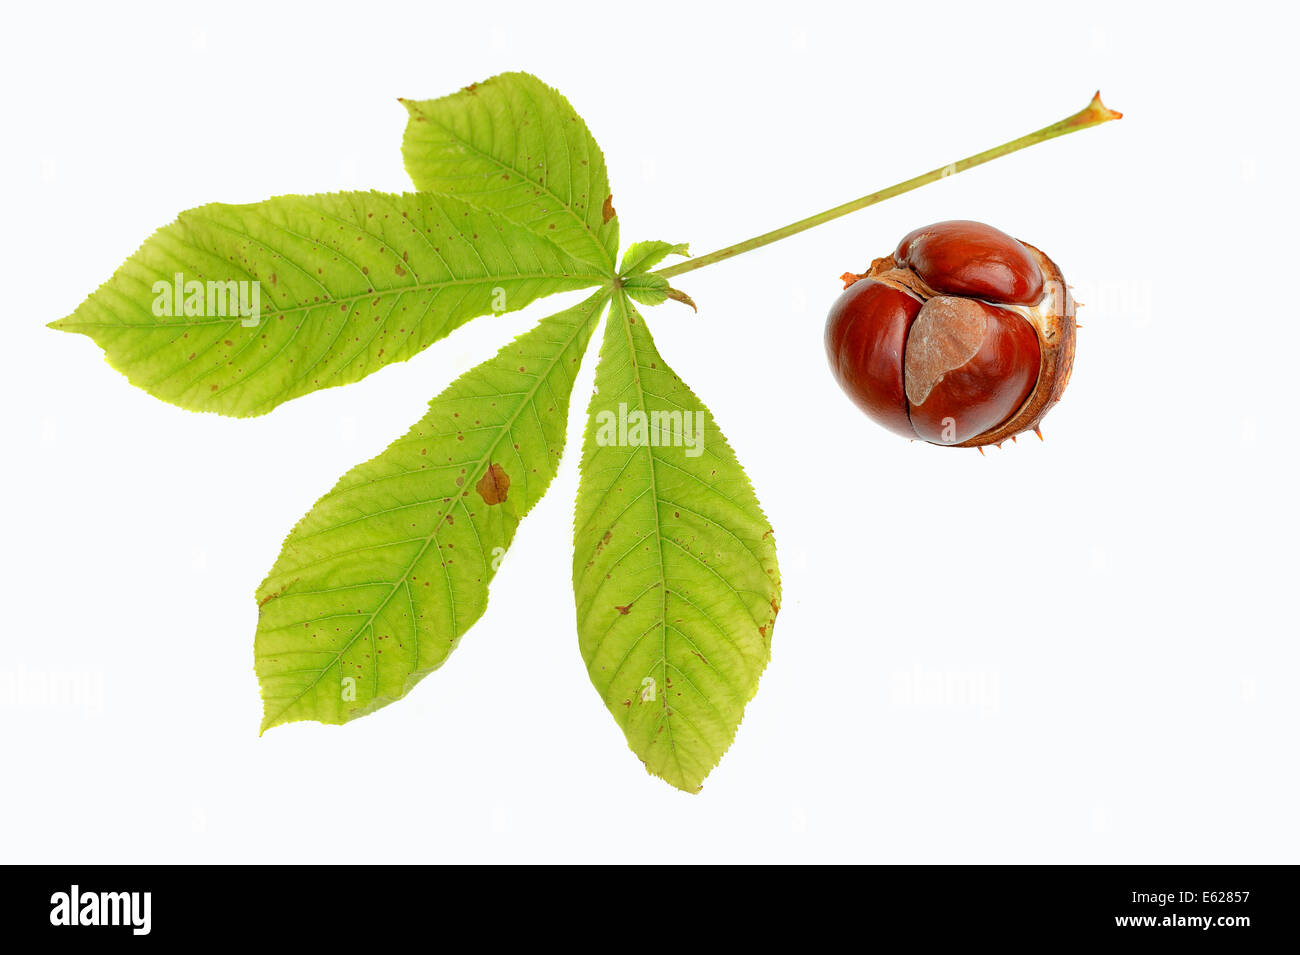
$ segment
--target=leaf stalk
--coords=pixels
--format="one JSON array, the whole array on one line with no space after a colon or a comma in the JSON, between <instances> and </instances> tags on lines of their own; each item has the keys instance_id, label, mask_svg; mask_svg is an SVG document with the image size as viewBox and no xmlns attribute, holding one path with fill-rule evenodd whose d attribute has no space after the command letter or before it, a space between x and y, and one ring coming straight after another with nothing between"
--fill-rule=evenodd
<instances>
[{"instance_id":1,"label":"leaf stalk","mask_svg":"<svg viewBox=\"0 0 1300 955\"><path fill-rule=\"evenodd\" d=\"M806 230L957 173L1042 142L1120 118L1122 114L1104 106L1098 91L1085 109L1048 126L997 146L848 202L780 228L704 255L657 270L654 274L668 278L699 269L792 236Z\"/></svg>"}]
</instances>

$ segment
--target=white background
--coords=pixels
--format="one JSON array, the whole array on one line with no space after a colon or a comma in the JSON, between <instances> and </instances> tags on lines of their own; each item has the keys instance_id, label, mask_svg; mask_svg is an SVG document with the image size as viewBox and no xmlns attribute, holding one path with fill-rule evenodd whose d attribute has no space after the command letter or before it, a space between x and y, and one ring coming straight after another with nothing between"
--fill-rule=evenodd
<instances>
[{"instance_id":1,"label":"white background","mask_svg":"<svg viewBox=\"0 0 1300 955\"><path fill-rule=\"evenodd\" d=\"M0 690L0 862L549 860L553 861L1222 862L1298 861L1295 370L1298 351L1294 6L1151 5L801 4L257 4L27 4L10 10L3 63L6 308ZM625 241L658 237L710 251L1043 126L1082 107L1097 87L1125 120L1056 140L679 280L701 313L668 303L650 316L662 354L715 411L776 528L785 594L770 665L731 750L695 797L646 775L588 682L577 649L569 574L577 437L595 356L579 380L568 454L548 497L526 521L494 585L492 605L448 663L399 703L343 728L298 723L257 736L261 704L253 671L254 592L291 525L339 475L405 430L449 381L565 300L474 322L411 361L247 421L183 412L128 386L89 339L50 332L157 227L203 201L247 202L286 192L409 188L398 150L406 116L395 97L433 98L508 68L533 71L569 96L605 150ZM982 219L1040 246L1060 264L1085 305L1074 380L1043 433L986 455L905 442L869 423L839 391L826 368L821 327L844 270L860 270L914 226L956 216ZM39 700L21 686L55 679L82 681L75 700Z\"/></svg>"}]
</instances>

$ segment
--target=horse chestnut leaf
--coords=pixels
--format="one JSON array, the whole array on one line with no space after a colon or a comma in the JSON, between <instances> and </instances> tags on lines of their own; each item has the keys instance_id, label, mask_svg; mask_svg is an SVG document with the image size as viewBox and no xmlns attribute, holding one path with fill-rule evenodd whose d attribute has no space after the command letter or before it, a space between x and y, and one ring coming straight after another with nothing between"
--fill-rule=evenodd
<instances>
[{"instance_id":1,"label":"horse chestnut leaf","mask_svg":"<svg viewBox=\"0 0 1300 955\"><path fill-rule=\"evenodd\" d=\"M1038 249L983 223L956 219L920 228L905 236L891 256L874 260L865 274L844 273L845 289L833 305L826 324L825 343L833 373L844 390L873 420L901 435L941 445L975 447L997 443L1038 426L1045 414L1059 399L1070 377L1075 347L1075 304L1057 266Z\"/></svg>"}]
</instances>

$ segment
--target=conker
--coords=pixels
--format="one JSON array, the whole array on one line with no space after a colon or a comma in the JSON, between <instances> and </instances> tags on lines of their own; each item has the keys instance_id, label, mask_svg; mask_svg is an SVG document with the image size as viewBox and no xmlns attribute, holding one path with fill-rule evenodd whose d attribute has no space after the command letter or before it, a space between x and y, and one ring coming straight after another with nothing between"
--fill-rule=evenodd
<instances>
[{"instance_id":1,"label":"conker","mask_svg":"<svg viewBox=\"0 0 1300 955\"><path fill-rule=\"evenodd\" d=\"M845 288L826 319L825 343L832 371L843 389L874 421L903 436L942 445L972 447L996 444L1027 430L1037 430L1043 417L1061 396L1072 370L1075 342L1075 304L1057 266L1038 249L983 223L954 219L917 229L903 238L892 255L874 260L866 273L844 273Z\"/></svg>"}]
</instances>

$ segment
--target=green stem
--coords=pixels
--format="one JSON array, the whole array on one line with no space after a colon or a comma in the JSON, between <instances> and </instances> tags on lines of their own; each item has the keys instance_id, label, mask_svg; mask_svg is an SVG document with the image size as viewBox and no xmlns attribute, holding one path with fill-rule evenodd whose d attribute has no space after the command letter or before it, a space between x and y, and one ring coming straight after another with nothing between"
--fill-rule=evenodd
<instances>
[{"instance_id":1,"label":"green stem","mask_svg":"<svg viewBox=\"0 0 1300 955\"><path fill-rule=\"evenodd\" d=\"M945 177L979 165L1035 144L1119 118L1122 114L1104 107L1098 92L1083 110L1044 128L979 153L777 229L710 253L658 270L654 274L668 278L698 269L780 240Z\"/></svg>"}]
</instances>

